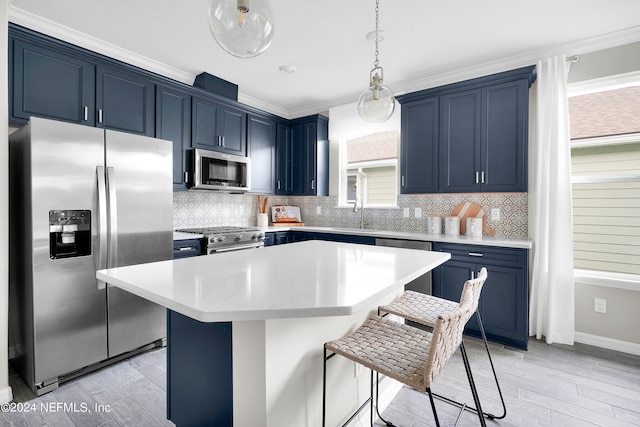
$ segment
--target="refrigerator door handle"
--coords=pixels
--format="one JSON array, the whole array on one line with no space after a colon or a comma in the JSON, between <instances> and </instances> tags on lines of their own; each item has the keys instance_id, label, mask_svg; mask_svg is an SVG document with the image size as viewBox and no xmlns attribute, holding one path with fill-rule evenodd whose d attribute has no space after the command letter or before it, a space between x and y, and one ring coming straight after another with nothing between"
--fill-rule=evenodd
<instances>
[{"instance_id":1,"label":"refrigerator door handle","mask_svg":"<svg viewBox=\"0 0 640 427\"><path fill-rule=\"evenodd\" d=\"M117 227L118 223L117 210L116 185L116 177L114 167L107 167L106 169L107 175L106 175L108 199L108 212L110 220L108 257L107 262L107 267L111 268L116 266L117 258L118 236L118 231Z\"/></svg>"},{"instance_id":2,"label":"refrigerator door handle","mask_svg":"<svg viewBox=\"0 0 640 427\"><path fill-rule=\"evenodd\" d=\"M105 269L107 265L107 201L106 178L105 171L103 166L97 166L96 171L98 194L98 239L99 243L98 260L98 269ZM98 289L104 289L106 285L105 281L98 280Z\"/></svg>"}]
</instances>

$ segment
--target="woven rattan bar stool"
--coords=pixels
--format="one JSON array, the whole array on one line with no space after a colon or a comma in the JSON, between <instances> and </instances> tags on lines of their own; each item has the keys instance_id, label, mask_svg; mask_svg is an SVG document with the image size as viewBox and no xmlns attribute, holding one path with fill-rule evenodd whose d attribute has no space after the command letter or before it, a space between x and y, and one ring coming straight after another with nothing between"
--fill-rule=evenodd
<instances>
[{"instance_id":1,"label":"woven rattan bar stool","mask_svg":"<svg viewBox=\"0 0 640 427\"><path fill-rule=\"evenodd\" d=\"M462 339L465 324L474 313L480 293L484 280L477 279L466 281L460 304L456 308L438 317L431 333L381 316L371 316L356 330L343 338L325 343L324 350L323 395L323 427L326 420L326 375L327 361L337 354L371 369L371 395L368 401L371 405L370 423L372 427L377 409L374 404L377 400L377 381L374 381L374 371L387 376L428 394L436 426L440 426L431 386L435 378L456 350L460 348L465 369L481 426L486 426L477 392ZM464 411L464 405L458 415L457 424ZM355 413L343 426L354 420ZM389 427L394 425L380 417Z\"/></svg>"},{"instance_id":2,"label":"woven rattan bar stool","mask_svg":"<svg viewBox=\"0 0 640 427\"><path fill-rule=\"evenodd\" d=\"M405 291L402 295L390 304L385 306L380 306L378 310L378 314L388 313L393 314L414 322L433 328L439 315L456 310L460 303L413 291ZM477 310L477 303L474 309L480 328L481 334L502 406L504 412L499 416L484 412L485 416L490 419L501 419L506 417L506 407L505 403L491 356L480 314ZM463 404L440 395L434 394L437 398L459 406ZM486 280L487 276L487 270L483 267L478 275L477 279ZM467 407L468 410L477 411L476 408Z\"/></svg>"}]
</instances>

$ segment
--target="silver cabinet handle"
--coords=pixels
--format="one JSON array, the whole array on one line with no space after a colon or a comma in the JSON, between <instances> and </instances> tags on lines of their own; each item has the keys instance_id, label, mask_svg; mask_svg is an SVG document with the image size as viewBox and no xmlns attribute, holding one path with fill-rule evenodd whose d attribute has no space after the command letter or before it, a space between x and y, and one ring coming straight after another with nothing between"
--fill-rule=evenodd
<instances>
[{"instance_id":1,"label":"silver cabinet handle","mask_svg":"<svg viewBox=\"0 0 640 427\"><path fill-rule=\"evenodd\" d=\"M478 184L479 182L479 173L480 172L476 171L475 176L475 183Z\"/></svg>"},{"instance_id":2,"label":"silver cabinet handle","mask_svg":"<svg viewBox=\"0 0 640 427\"><path fill-rule=\"evenodd\" d=\"M401 186L405 186L405 177L403 174L401 177Z\"/></svg>"},{"instance_id":3,"label":"silver cabinet handle","mask_svg":"<svg viewBox=\"0 0 640 427\"><path fill-rule=\"evenodd\" d=\"M277 189L280 190L281 188L281 182L279 179L277 182Z\"/></svg>"},{"instance_id":4,"label":"silver cabinet handle","mask_svg":"<svg viewBox=\"0 0 640 427\"><path fill-rule=\"evenodd\" d=\"M472 280L475 279L475 273L473 270L471 273L471 278Z\"/></svg>"},{"instance_id":5,"label":"silver cabinet handle","mask_svg":"<svg viewBox=\"0 0 640 427\"><path fill-rule=\"evenodd\" d=\"M98 121L99 123L103 123L103 111L102 109L98 109Z\"/></svg>"},{"instance_id":6,"label":"silver cabinet handle","mask_svg":"<svg viewBox=\"0 0 640 427\"><path fill-rule=\"evenodd\" d=\"M469 252L469 256L479 257L483 257L483 254L481 253Z\"/></svg>"},{"instance_id":7,"label":"silver cabinet handle","mask_svg":"<svg viewBox=\"0 0 640 427\"><path fill-rule=\"evenodd\" d=\"M88 119L88 106L84 106L83 111L84 121L87 121Z\"/></svg>"},{"instance_id":8,"label":"silver cabinet handle","mask_svg":"<svg viewBox=\"0 0 640 427\"><path fill-rule=\"evenodd\" d=\"M189 176L187 171L185 171L184 174L184 181L185 183L188 182L188 178Z\"/></svg>"},{"instance_id":9,"label":"silver cabinet handle","mask_svg":"<svg viewBox=\"0 0 640 427\"><path fill-rule=\"evenodd\" d=\"M315 190L315 180L312 180L311 183L311 189L314 190Z\"/></svg>"},{"instance_id":10,"label":"silver cabinet handle","mask_svg":"<svg viewBox=\"0 0 640 427\"><path fill-rule=\"evenodd\" d=\"M485 171L481 171L481 183L484 184L485 182Z\"/></svg>"}]
</instances>

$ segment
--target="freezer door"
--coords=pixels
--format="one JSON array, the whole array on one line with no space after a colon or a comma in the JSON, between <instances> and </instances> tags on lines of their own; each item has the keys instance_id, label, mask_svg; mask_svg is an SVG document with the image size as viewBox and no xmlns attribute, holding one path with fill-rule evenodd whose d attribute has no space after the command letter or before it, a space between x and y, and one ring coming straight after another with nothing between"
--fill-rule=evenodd
<instances>
[{"instance_id":1,"label":"freezer door","mask_svg":"<svg viewBox=\"0 0 640 427\"><path fill-rule=\"evenodd\" d=\"M172 187L172 142L163 140L105 130L107 186L110 221L108 256L108 267L116 267L171 259L173 250L172 233L173 216L172 209L173 198ZM115 356L163 338L166 334L166 310L162 307L116 287L107 286L108 323L108 357Z\"/></svg>"},{"instance_id":2,"label":"freezer door","mask_svg":"<svg viewBox=\"0 0 640 427\"><path fill-rule=\"evenodd\" d=\"M32 235L32 250L23 252L30 258L17 261L33 264L27 270L32 270L32 286L27 276L23 285L27 293L32 293L27 299L33 301L33 377L36 384L105 359L107 355L105 288L99 289L95 276L98 265L99 231L98 198L97 194L98 182L97 167L104 164L103 133L100 129L36 118L32 118L29 125L31 129L30 162L26 162L31 170L31 189L25 192L26 199L17 203L23 207ZM50 255L50 213L53 209L58 211L79 210L90 212L91 235L92 245L91 254L54 259Z\"/></svg>"}]
</instances>

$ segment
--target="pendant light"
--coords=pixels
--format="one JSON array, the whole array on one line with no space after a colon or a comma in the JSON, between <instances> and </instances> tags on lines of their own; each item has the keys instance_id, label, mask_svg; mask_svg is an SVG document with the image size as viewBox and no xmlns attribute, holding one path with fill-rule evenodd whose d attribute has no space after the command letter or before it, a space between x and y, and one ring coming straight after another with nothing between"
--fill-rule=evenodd
<instances>
[{"instance_id":1,"label":"pendant light","mask_svg":"<svg viewBox=\"0 0 640 427\"><path fill-rule=\"evenodd\" d=\"M228 53L239 58L250 58L259 55L268 48L273 38L274 32L273 24L266 7L265 0L252 0L250 8L250 0L212 0L209 10L209 26L212 34L217 43Z\"/></svg>"},{"instance_id":2,"label":"pendant light","mask_svg":"<svg viewBox=\"0 0 640 427\"><path fill-rule=\"evenodd\" d=\"M380 123L389 119L393 113L395 106L395 99L392 92L388 88L383 85L383 70L379 63L378 55L379 55L378 45L380 37L379 24L379 0L376 0L376 6L375 11L376 15L375 28L375 56L374 67L370 72L370 80L369 87L363 91L359 97L357 105L358 112L362 119L368 122L375 123Z\"/></svg>"}]
</instances>

